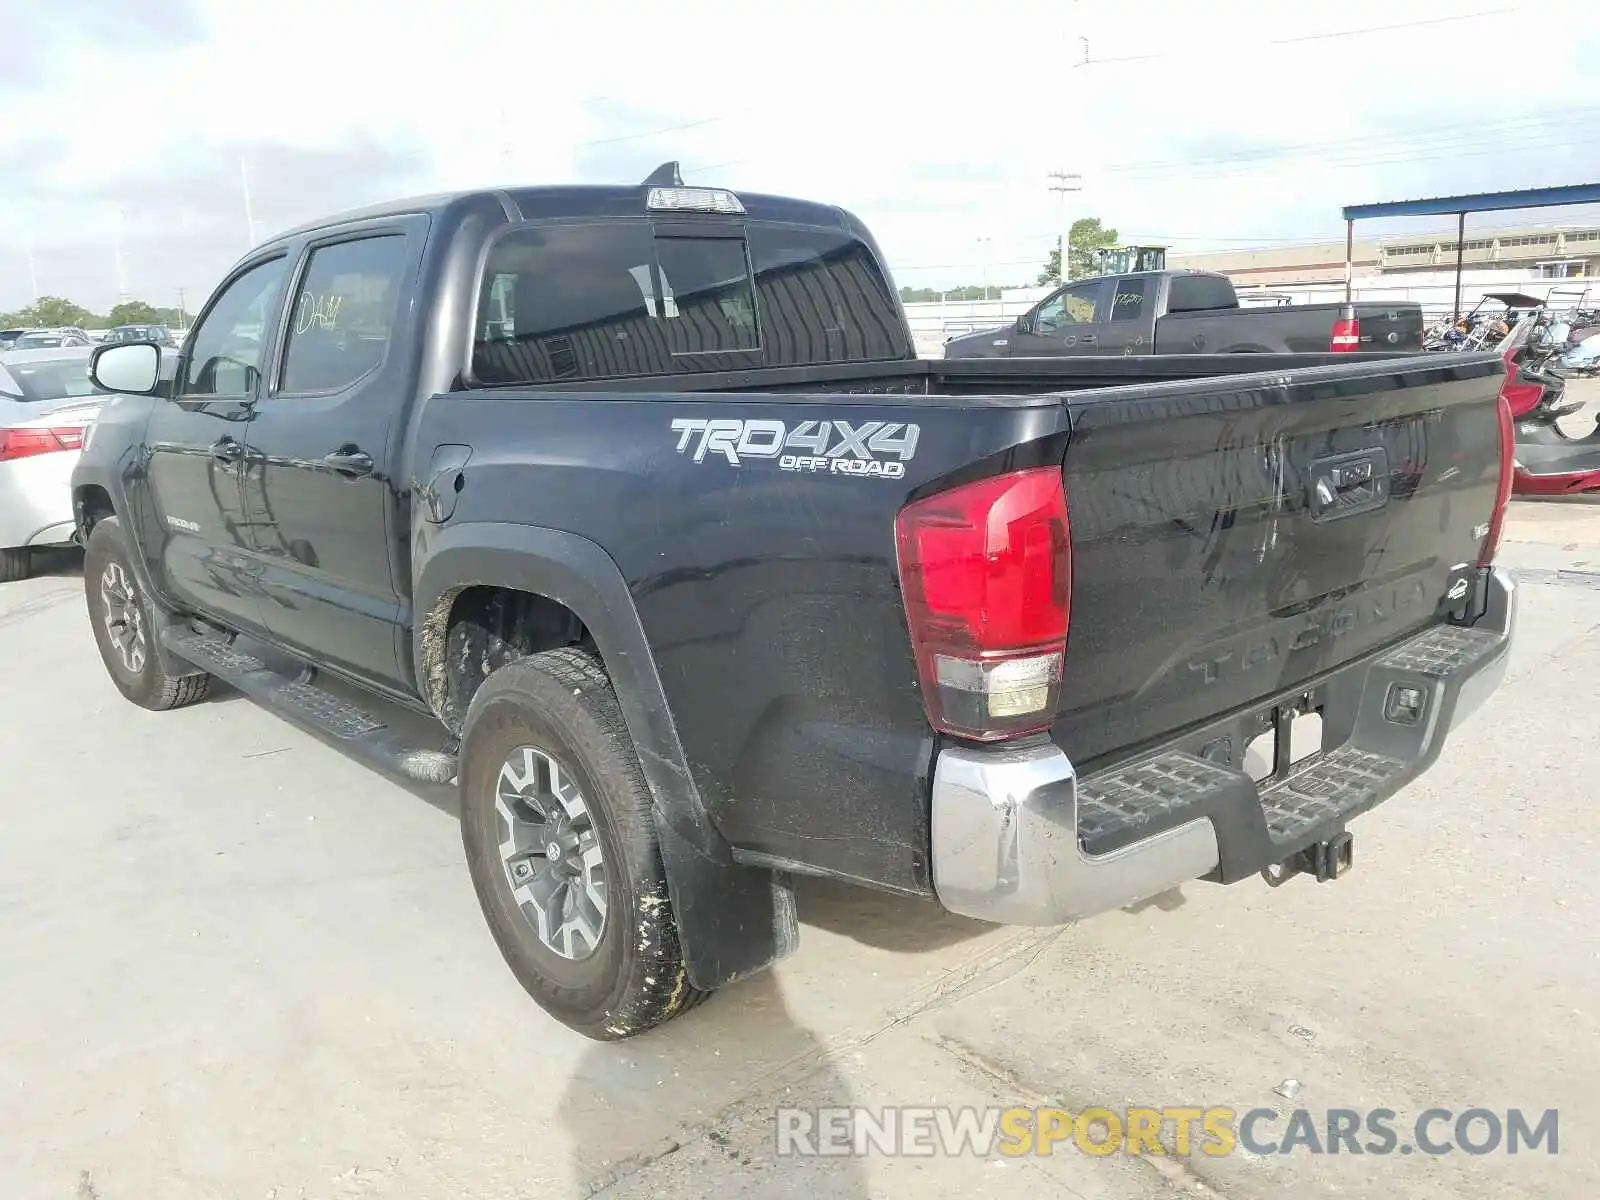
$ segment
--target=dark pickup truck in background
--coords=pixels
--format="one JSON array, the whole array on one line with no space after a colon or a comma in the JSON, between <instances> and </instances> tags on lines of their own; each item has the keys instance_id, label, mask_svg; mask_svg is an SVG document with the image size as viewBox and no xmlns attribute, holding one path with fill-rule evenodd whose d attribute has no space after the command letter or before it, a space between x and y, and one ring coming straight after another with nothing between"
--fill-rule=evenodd
<instances>
[{"instance_id":1,"label":"dark pickup truck in background","mask_svg":"<svg viewBox=\"0 0 1600 1200\"><path fill-rule=\"evenodd\" d=\"M681 186L674 169L636 186L523 188L396 203L291 231L251 250L209 299L168 380L148 344L99 348L93 374L119 397L92 428L72 482L93 635L117 689L152 710L193 703L219 678L337 745L414 781L457 785L469 871L501 954L539 1004L591 1038L623 1038L666 1020L719 986L783 958L798 940L791 878L807 872L920 897L992 923L1055 924L1137 901L1194 879L1338 877L1352 862L1347 822L1413 780L1504 672L1516 605L1510 577L1492 565L1512 472L1499 357L1176 356L1052 362L920 361L876 244L856 219L826 204Z\"/></svg>"},{"instance_id":2,"label":"dark pickup truck in background","mask_svg":"<svg viewBox=\"0 0 1600 1200\"><path fill-rule=\"evenodd\" d=\"M1424 326L1420 304L1405 302L1366 302L1242 308L1232 282L1224 275L1196 271L1166 270L1082 279L1060 288L1009 325L953 338L943 347L946 358L1043 357L1063 355L1115 355L1354 351L1421 352Z\"/></svg>"}]
</instances>

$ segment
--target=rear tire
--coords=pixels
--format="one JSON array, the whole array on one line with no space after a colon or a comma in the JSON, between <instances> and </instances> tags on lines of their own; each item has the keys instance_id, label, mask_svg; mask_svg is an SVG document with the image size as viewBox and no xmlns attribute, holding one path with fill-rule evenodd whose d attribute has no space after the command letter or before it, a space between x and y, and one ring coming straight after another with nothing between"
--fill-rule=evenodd
<instances>
[{"instance_id":1,"label":"rear tire","mask_svg":"<svg viewBox=\"0 0 1600 1200\"><path fill-rule=\"evenodd\" d=\"M708 995L689 984L651 810L651 798L608 677L594 656L572 647L532 655L490 673L472 700L463 729L459 778L463 843L471 877L492 935L516 978L541 1007L570 1028L598 1041L618 1040L644 1032L693 1007Z\"/></svg>"},{"instance_id":2,"label":"rear tire","mask_svg":"<svg viewBox=\"0 0 1600 1200\"><path fill-rule=\"evenodd\" d=\"M15 549L0 549L0 583L15 582L28 578L32 573L32 552L25 547Z\"/></svg>"},{"instance_id":3,"label":"rear tire","mask_svg":"<svg viewBox=\"0 0 1600 1200\"><path fill-rule=\"evenodd\" d=\"M172 674L166 669L157 643L164 616L137 582L118 518L108 515L95 525L86 544L84 573L86 600L94 636L108 674L119 691L131 702L156 712L194 704L207 696L212 677L203 673Z\"/></svg>"}]
</instances>

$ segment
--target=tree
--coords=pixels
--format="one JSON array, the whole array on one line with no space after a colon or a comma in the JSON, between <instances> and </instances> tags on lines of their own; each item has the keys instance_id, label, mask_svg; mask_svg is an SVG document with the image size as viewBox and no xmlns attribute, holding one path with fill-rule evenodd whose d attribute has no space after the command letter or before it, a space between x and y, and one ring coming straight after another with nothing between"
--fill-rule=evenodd
<instances>
[{"instance_id":1,"label":"tree","mask_svg":"<svg viewBox=\"0 0 1600 1200\"><path fill-rule=\"evenodd\" d=\"M12 312L0 312L0 328L53 328L63 326L74 326L90 330L106 329L120 325L158 325L173 329L183 329L193 316L173 308L159 307L140 300L125 301L113 307L109 314L102 317L69 300L47 296L39 299L31 306Z\"/></svg>"},{"instance_id":2,"label":"tree","mask_svg":"<svg viewBox=\"0 0 1600 1200\"><path fill-rule=\"evenodd\" d=\"M1100 218L1080 218L1072 223L1069 235L1069 280L1085 277L1094 273L1091 256L1094 251L1111 247L1117 244L1119 237L1118 230L1103 228ZM1052 250L1038 280L1040 286L1052 285L1060 281L1060 248Z\"/></svg>"},{"instance_id":3,"label":"tree","mask_svg":"<svg viewBox=\"0 0 1600 1200\"><path fill-rule=\"evenodd\" d=\"M34 304L15 313L7 315L5 319L8 325L31 327L46 327L75 326L87 328L95 326L99 320L94 314L71 301L59 297L45 296L36 300Z\"/></svg>"},{"instance_id":4,"label":"tree","mask_svg":"<svg viewBox=\"0 0 1600 1200\"><path fill-rule=\"evenodd\" d=\"M112 308L106 319L108 325L113 327L125 325L158 325L163 323L161 311L144 301L125 301Z\"/></svg>"}]
</instances>

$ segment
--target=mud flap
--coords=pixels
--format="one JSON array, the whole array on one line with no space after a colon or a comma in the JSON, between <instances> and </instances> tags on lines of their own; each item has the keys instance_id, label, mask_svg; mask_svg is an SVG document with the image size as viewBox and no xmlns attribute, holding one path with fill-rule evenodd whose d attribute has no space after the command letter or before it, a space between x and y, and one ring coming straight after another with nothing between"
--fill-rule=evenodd
<instances>
[{"instance_id":1,"label":"mud flap","mask_svg":"<svg viewBox=\"0 0 1600 1200\"><path fill-rule=\"evenodd\" d=\"M616 563L597 544L564 531L501 523L458 522L454 517L434 539L413 591L417 612L436 615L435 626L420 620L415 633L419 691L438 713L450 710L441 655L430 654L429 631L443 632L453 598L465 581L529 593L556 602L574 613L592 635L604 663L653 800L652 811L690 983L701 990L714 990L783 959L798 946L798 925L793 893L786 876L735 863L728 845L713 826L695 789L634 601Z\"/></svg>"},{"instance_id":2,"label":"mud flap","mask_svg":"<svg viewBox=\"0 0 1600 1200\"><path fill-rule=\"evenodd\" d=\"M799 933L793 890L788 877L765 869L711 859L681 834L656 810L656 827L690 984L701 990L714 990L780 961L796 950Z\"/></svg>"}]
</instances>

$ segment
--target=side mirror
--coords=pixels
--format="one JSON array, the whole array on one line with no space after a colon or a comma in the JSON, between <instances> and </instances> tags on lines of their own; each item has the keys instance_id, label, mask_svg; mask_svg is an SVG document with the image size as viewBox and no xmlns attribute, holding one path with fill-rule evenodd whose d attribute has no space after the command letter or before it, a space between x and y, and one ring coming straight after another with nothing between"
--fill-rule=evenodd
<instances>
[{"instance_id":1,"label":"side mirror","mask_svg":"<svg viewBox=\"0 0 1600 1200\"><path fill-rule=\"evenodd\" d=\"M1033 330L1033 314L1030 312L1022 315L1017 318L1014 328L1017 333L1022 334L1030 334Z\"/></svg>"},{"instance_id":2,"label":"side mirror","mask_svg":"<svg viewBox=\"0 0 1600 1200\"><path fill-rule=\"evenodd\" d=\"M89 372L92 382L101 389L112 392L139 395L151 395L158 391L160 380L161 358L160 348L152 343L131 342L102 346L94 350L91 356Z\"/></svg>"}]
</instances>

